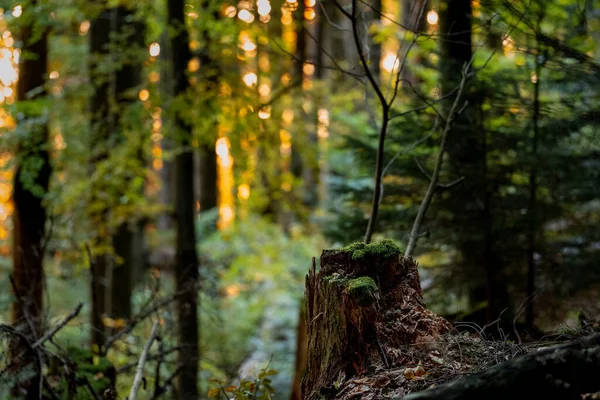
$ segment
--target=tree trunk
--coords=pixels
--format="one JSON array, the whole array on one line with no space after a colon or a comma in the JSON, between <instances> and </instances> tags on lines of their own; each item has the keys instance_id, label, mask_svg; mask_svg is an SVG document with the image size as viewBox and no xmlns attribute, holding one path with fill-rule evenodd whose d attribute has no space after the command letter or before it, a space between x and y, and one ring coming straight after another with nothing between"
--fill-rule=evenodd
<instances>
[{"instance_id":1,"label":"tree trunk","mask_svg":"<svg viewBox=\"0 0 600 400\"><path fill-rule=\"evenodd\" d=\"M176 291L181 294L177 301L178 319L178 341L183 350L179 352L179 364L181 368L178 381L178 395L181 400L193 400L198 398L198 388L197 383L199 356L198 338L199 338L197 293L199 281L198 258L196 249L194 192L193 187L194 157L191 149L192 133L191 128L180 115L173 115L176 131L181 137L182 149L175 159L175 174L176 178L175 209L177 227L176 236L176 260L175 269ZM168 24L175 31L171 36L172 63L175 81L174 96L184 96L189 88L189 83L186 72L191 56L189 45L189 36L185 26L183 0L168 0Z\"/></svg>"},{"instance_id":2,"label":"tree trunk","mask_svg":"<svg viewBox=\"0 0 600 400\"><path fill-rule=\"evenodd\" d=\"M294 375L290 400L301 400L301 396L302 392L301 388L302 378L305 372L307 349L307 337L306 314L306 310L305 305L301 305L299 315L296 343L297 345L294 371L295 371Z\"/></svg>"},{"instance_id":3,"label":"tree trunk","mask_svg":"<svg viewBox=\"0 0 600 400\"><path fill-rule=\"evenodd\" d=\"M132 308L131 301L134 283L134 276L138 275L143 269L143 225L137 221L132 223L125 221L117 229L112 238L113 249L115 254L112 261L111 303L110 318L128 320L132 314ZM126 110L136 99L130 96L129 92L141 83L142 61L134 57L132 60L125 60L121 68L115 71L115 101L119 111ZM135 10L124 7L114 8L112 17L113 31L120 36L121 43L126 44L136 50L142 49L144 45L144 27L142 23L135 19ZM119 121L123 114L115 115L114 119L117 124L117 144L125 140L122 133L124 128ZM143 165L142 154L141 141L135 155Z\"/></svg>"},{"instance_id":4,"label":"tree trunk","mask_svg":"<svg viewBox=\"0 0 600 400\"><path fill-rule=\"evenodd\" d=\"M90 98L91 128L91 153L89 169L93 170L94 164L106 157L106 139L110 131L111 122L109 116L109 107L110 75L103 70L101 64L106 62L108 55L108 47L110 40L111 10L104 10L96 19L91 22L89 33L90 58L89 67L89 72L94 92ZM103 322L103 316L107 314L109 302L108 287L110 280L110 271L106 254L93 254L90 271L91 277L92 308L91 323L91 348L101 352L101 347L105 340L107 332ZM90 216L93 227L105 227L106 211L99 211ZM96 244L107 239L103 237L106 233L100 229L96 234ZM97 193L92 193L93 201L97 200Z\"/></svg>"},{"instance_id":5,"label":"tree trunk","mask_svg":"<svg viewBox=\"0 0 600 400\"><path fill-rule=\"evenodd\" d=\"M200 146L199 163L200 189L200 212L203 213L218 208L218 178L217 157L215 146L218 136L219 127L217 119L218 111L216 101L219 90L219 76L220 72L217 60L212 54L214 44L209 31L207 27L202 33L204 46L200 56L201 66L201 78L206 87L206 95L205 106L207 110L214 110L213 119L205 135L208 139L207 143ZM210 14L214 20L213 23L217 23L220 17L220 13L218 9L214 9L214 4L213 9ZM202 3L202 9L210 9L211 3L207 0ZM213 227L216 229L216 219Z\"/></svg>"},{"instance_id":6,"label":"tree trunk","mask_svg":"<svg viewBox=\"0 0 600 400\"><path fill-rule=\"evenodd\" d=\"M12 313L12 321L16 324L24 324L28 318L34 326L24 325L27 334L36 337L42 333L43 293L43 246L46 215L43 199L48 190L51 171L49 156L49 133L44 110L37 115L28 114L18 123L28 127L27 139L20 143L17 152L17 165L13 185L13 200L14 204L13 223L13 274L15 295L17 299L13 304ZM22 53L29 56L23 57L19 67L19 79L17 85L17 101L31 100L45 95L45 78L47 74L47 61L48 51L47 44L48 34L44 27L40 33L29 25L21 27L20 37L23 43ZM38 91L34 96L29 95L33 91ZM34 122L40 118L43 122Z\"/></svg>"},{"instance_id":7,"label":"tree trunk","mask_svg":"<svg viewBox=\"0 0 600 400\"><path fill-rule=\"evenodd\" d=\"M483 101L474 89L466 90L465 97L470 106L458 117L453 126L453 140L449 141L448 148L449 162L458 175L465 177L464 190L450 190L447 197L442 200L455 217L453 223L463 231L456 245L461 254L466 269L471 272L469 299L472 306L487 302L485 318L488 322L497 318L507 306L506 284L493 252L493 224L492 199L486 173L487 162L486 145L486 136L479 106ZM461 72L464 64L469 63L473 55L471 34L472 20L471 0L446 0L446 7L440 7L441 60L441 80L442 95L449 93L457 87L461 79ZM504 315L508 319L510 312Z\"/></svg>"},{"instance_id":8,"label":"tree trunk","mask_svg":"<svg viewBox=\"0 0 600 400\"><path fill-rule=\"evenodd\" d=\"M13 226L12 270L15 300L12 305L12 323L19 326L27 337L35 340L43 333L43 298L44 276L43 265L46 215L46 210L43 200L48 191L51 169L49 157L49 134L46 118L46 109L34 114L24 109L25 116L19 120L20 129L26 130L27 137L17 148L17 164L13 184L13 195L14 210L12 218ZM46 27L26 25L21 27L20 38L23 42L22 52L23 56L19 68L19 79L17 85L17 100L21 102L45 96L45 79L47 74L48 38ZM32 399L42 398L39 392L38 377L28 383L27 398ZM24 357L17 359L26 363L32 361ZM30 92L37 92L32 97ZM20 366L25 370L26 365Z\"/></svg>"},{"instance_id":9,"label":"tree trunk","mask_svg":"<svg viewBox=\"0 0 600 400\"><path fill-rule=\"evenodd\" d=\"M402 345L412 344L427 337L435 337L451 329L451 325L425 308L416 263L410 258L400 257L400 250L390 241L386 240L375 244L367 245L359 243L340 250L325 250L321 256L321 269L317 272L314 266L306 278L306 321L308 328L308 348L306 374L302 382L302 399L334 398L341 381L348 381L376 368L403 365L403 356L395 350Z\"/></svg>"}]
</instances>

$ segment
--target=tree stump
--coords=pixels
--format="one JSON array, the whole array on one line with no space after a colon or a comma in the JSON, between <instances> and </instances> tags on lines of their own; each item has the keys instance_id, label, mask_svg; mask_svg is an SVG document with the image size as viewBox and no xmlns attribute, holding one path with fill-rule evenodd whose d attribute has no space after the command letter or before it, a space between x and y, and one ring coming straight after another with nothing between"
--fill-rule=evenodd
<instances>
[{"instance_id":1,"label":"tree stump","mask_svg":"<svg viewBox=\"0 0 600 400\"><path fill-rule=\"evenodd\" d=\"M314 266L306 278L306 301L308 340L307 369L302 384L302 399L335 398L339 387L347 380L383 368L398 368L405 360L398 349L402 346L428 340L452 329L449 323L426 308L423 299L416 263L412 258L402 257L399 249L391 240L384 240L378 243L369 245L358 243L339 250L326 250L322 252L319 272Z\"/></svg>"}]
</instances>

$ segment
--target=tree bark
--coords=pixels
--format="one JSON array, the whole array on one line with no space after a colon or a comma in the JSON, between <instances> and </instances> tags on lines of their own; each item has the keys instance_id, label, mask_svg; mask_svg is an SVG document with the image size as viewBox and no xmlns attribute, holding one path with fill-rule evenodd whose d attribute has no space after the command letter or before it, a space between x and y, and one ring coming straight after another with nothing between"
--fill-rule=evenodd
<instances>
[{"instance_id":1,"label":"tree bark","mask_svg":"<svg viewBox=\"0 0 600 400\"><path fill-rule=\"evenodd\" d=\"M176 178L175 209L177 229L176 234L176 254L175 275L176 291L181 294L177 301L178 323L178 341L183 350L179 352L179 362L181 369L178 381L178 395L181 400L193 400L198 398L198 384L197 380L199 357L199 330L197 314L197 291L199 282L198 259L196 248L195 224L196 218L193 184L193 173L194 169L193 152L191 148L192 136L191 127L176 112L173 116L177 133L181 136L180 142L182 149L175 159L175 174ZM168 24L175 31L171 36L172 64L175 81L174 93L176 97L185 95L189 88L187 73L187 65L191 58L189 46L189 38L184 19L184 0L168 0Z\"/></svg>"},{"instance_id":2,"label":"tree bark","mask_svg":"<svg viewBox=\"0 0 600 400\"><path fill-rule=\"evenodd\" d=\"M308 348L306 373L302 382L302 399L319 399L326 395L330 398L335 397L336 383L343 374L343 380L349 380L379 366L390 367L404 364L402 356L394 350L403 345L412 344L426 337L434 337L450 330L451 325L425 308L416 265L414 259L400 257L400 250L388 240L369 245L359 243L340 250L325 250L321 256L321 269L317 272L314 266L306 278L306 322L308 329Z\"/></svg>"},{"instance_id":3,"label":"tree bark","mask_svg":"<svg viewBox=\"0 0 600 400\"><path fill-rule=\"evenodd\" d=\"M14 204L13 223L12 273L14 282L15 300L12 307L12 323L23 325L27 336L38 337L42 331L44 273L43 272L43 245L47 212L42 200L47 193L52 169L49 158L49 133L44 110L35 116L29 113L17 122L27 130L27 136L19 145L17 152L17 164L13 184L13 200ZM24 56L19 66L19 79L17 85L17 101L31 100L45 96L45 80L48 68L48 33L45 27L41 27L41 37L37 29L30 25L26 25L21 28L20 37L24 44L22 50ZM39 118L43 122L35 122Z\"/></svg>"},{"instance_id":4,"label":"tree bark","mask_svg":"<svg viewBox=\"0 0 600 400\"><path fill-rule=\"evenodd\" d=\"M199 163L200 189L200 213L208 212L218 207L218 176L217 155L215 149L215 145L218 138L218 132L219 128L216 116L218 111L216 101L219 90L219 79L220 71L218 61L213 55L214 47L214 42L207 27L202 33L204 40L204 46L200 55L202 80L206 86L206 94L205 107L209 110L214 110L212 123L209 127L209 131L205 133L208 138L208 142L200 146ZM211 5L210 1L206 0L201 7L205 9L213 8L211 15L213 19L213 23L217 23L220 17L220 12ZM216 229L216 219L213 227Z\"/></svg>"},{"instance_id":5,"label":"tree bark","mask_svg":"<svg viewBox=\"0 0 600 400\"><path fill-rule=\"evenodd\" d=\"M307 329L306 322L306 310L305 305L301 305L300 310L297 330L295 367L294 368L294 375L292 387L292 392L290 396L290 400L300 400L302 392L301 388L302 378L305 372L307 349L307 337L306 333Z\"/></svg>"},{"instance_id":6,"label":"tree bark","mask_svg":"<svg viewBox=\"0 0 600 400\"><path fill-rule=\"evenodd\" d=\"M600 382L597 378L600 374L600 333L587 338L561 346L553 347L516 358L507 362L432 389L406 396L403 400L469 400L474 399L501 400L513 398L570 400L581 399L583 394L600 392Z\"/></svg>"},{"instance_id":7,"label":"tree bark","mask_svg":"<svg viewBox=\"0 0 600 400\"><path fill-rule=\"evenodd\" d=\"M465 190L451 190L441 203L454 215L454 225L463 231L455 244L462 256L464 267L471 272L469 299L472 307L482 303L487 303L485 318L488 322L497 318L507 306L506 283L492 247L494 239L493 230L492 196L486 174L487 164L487 141L479 106L482 102L481 96L473 88L465 93L465 99L469 102L469 106L455 122L453 128L455 139L448 144L449 162L458 175L465 178L464 184ZM440 7L441 61L440 82L443 96L459 86L463 64L470 62L473 55L472 46L472 9L470 0L446 0L445 7ZM510 311L503 316L510 319ZM446 101L446 109L450 109L450 104Z\"/></svg>"},{"instance_id":8,"label":"tree bark","mask_svg":"<svg viewBox=\"0 0 600 400\"><path fill-rule=\"evenodd\" d=\"M89 33L90 58L89 67L89 72L93 90L89 105L91 116L91 153L89 169L93 172L94 164L106 157L106 140L112 124L109 115L110 74L102 70L101 64L106 62L109 53L108 46L110 37L112 11L108 9L101 12L91 23ZM91 347L99 351L108 333L102 319L109 310L108 286L110 281L110 271L106 254L93 254L90 271L91 277L92 310L91 321ZM93 226L98 227L105 227L106 210L96 212L90 216ZM96 234L96 243L102 242L104 233L99 230ZM92 193L92 201L96 200L98 194Z\"/></svg>"},{"instance_id":9,"label":"tree bark","mask_svg":"<svg viewBox=\"0 0 600 400\"><path fill-rule=\"evenodd\" d=\"M131 301L134 283L134 277L143 270L143 224L137 221L125 221L117 229L112 238L112 243L115 254L112 261L112 280L110 288L111 303L110 318L127 320L132 316L132 306ZM132 60L124 60L121 68L115 71L115 100L119 110L124 110L136 100L127 94L141 83L143 66L141 60L134 57ZM138 50L144 48L144 33L145 29L143 23L135 19L135 10L124 7L118 7L113 10L113 31L121 37L122 43L132 46L133 50ZM123 132L124 126L117 122L117 142L124 141ZM133 154L143 163L142 146ZM115 121L119 121L121 115L115 115Z\"/></svg>"}]
</instances>

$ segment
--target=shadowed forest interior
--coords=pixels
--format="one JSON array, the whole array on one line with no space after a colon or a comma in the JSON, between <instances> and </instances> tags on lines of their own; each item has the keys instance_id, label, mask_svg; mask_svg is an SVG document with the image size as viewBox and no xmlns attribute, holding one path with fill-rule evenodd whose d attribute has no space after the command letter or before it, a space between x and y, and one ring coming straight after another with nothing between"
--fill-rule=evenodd
<instances>
[{"instance_id":1,"label":"shadowed forest interior","mask_svg":"<svg viewBox=\"0 0 600 400\"><path fill-rule=\"evenodd\" d=\"M313 399L308 391L312 324L325 324L322 314L306 318L317 270L329 259L324 249L346 249L353 265L366 256L379 262L392 253L416 271L415 298L458 330L500 343L523 344L554 338L574 338L582 328L600 331L600 141L600 0L239 0L0 0L0 398L55 399L226 399ZM344 375L366 373L359 362ZM379 343L381 362L389 367L385 347ZM346 246L359 242L379 243L379 247ZM321 387L321 398L342 398L328 392ZM386 285L375 278L375 292Z\"/></svg>"}]
</instances>

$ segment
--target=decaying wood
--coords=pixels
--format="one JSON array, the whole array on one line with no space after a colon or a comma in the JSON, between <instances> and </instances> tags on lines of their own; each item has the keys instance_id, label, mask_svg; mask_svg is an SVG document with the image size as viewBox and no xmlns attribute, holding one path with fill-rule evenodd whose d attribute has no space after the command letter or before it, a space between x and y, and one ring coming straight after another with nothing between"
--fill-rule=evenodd
<instances>
[{"instance_id":1,"label":"decaying wood","mask_svg":"<svg viewBox=\"0 0 600 400\"><path fill-rule=\"evenodd\" d=\"M428 310L424 303L416 263L412 258L401 257L399 249L389 240L370 245L357 244L341 250L325 250L321 256L321 267L318 272L314 266L306 278L306 300L308 339L307 370L302 383L303 399L336 398L336 393L346 380L363 375L376 368L388 368L401 366L405 360L402 354L396 350L402 346L429 340L451 330L451 326L447 321Z\"/></svg>"},{"instance_id":2,"label":"decaying wood","mask_svg":"<svg viewBox=\"0 0 600 400\"><path fill-rule=\"evenodd\" d=\"M487 400L516 398L533 399L556 399L564 400L585 398L581 395L600 391L600 333L565 345L549 348L519 357L455 381L421 392L404 397L405 400L418 400L489 399Z\"/></svg>"}]
</instances>

